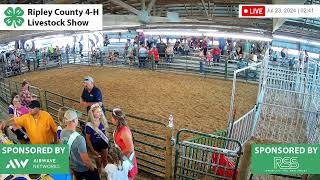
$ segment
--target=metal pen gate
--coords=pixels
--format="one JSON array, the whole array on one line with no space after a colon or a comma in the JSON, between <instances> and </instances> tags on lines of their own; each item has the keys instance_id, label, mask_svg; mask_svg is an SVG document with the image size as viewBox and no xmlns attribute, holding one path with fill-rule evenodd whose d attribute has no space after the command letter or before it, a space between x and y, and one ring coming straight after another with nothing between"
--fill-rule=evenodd
<instances>
[{"instance_id":1,"label":"metal pen gate","mask_svg":"<svg viewBox=\"0 0 320 180\"><path fill-rule=\"evenodd\" d=\"M174 179L192 179L196 180L201 179L226 179L235 180L237 175L237 170L241 153L242 147L239 141L233 140L225 137L202 133L185 129L181 129L177 134L176 144L174 174ZM201 136L205 141L200 140L196 144L194 140L183 140L187 136ZM225 148L227 144L231 146L236 147L237 150L232 150L228 148Z\"/></svg>"},{"instance_id":2,"label":"metal pen gate","mask_svg":"<svg viewBox=\"0 0 320 180\"><path fill-rule=\"evenodd\" d=\"M172 152L171 139L172 129L167 127L163 122L157 121L135 116L134 115L126 114L126 117L130 128L133 134L135 147L135 151L137 156L138 166L139 169L155 175L161 177L170 177L172 170L172 156ZM80 129L84 129L87 118L87 113L82 111L80 105L79 106L80 101L72 98L61 95L60 94L48 91L45 91L45 102L47 111L56 119L58 119L58 112L60 108L71 108L76 110L82 113L82 117L80 119ZM112 134L115 127L109 122L110 125L108 131L109 132L110 142L113 142ZM107 119L111 119L110 114L107 113ZM145 126L149 128L142 128L138 125ZM107 111L112 112L109 108Z\"/></svg>"}]
</instances>

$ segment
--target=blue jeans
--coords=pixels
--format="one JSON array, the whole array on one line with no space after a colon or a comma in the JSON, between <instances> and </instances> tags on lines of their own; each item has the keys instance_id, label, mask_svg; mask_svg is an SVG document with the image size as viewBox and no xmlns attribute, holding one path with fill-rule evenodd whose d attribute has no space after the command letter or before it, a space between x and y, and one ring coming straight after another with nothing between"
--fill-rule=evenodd
<instances>
[{"instance_id":1,"label":"blue jeans","mask_svg":"<svg viewBox=\"0 0 320 180\"><path fill-rule=\"evenodd\" d=\"M146 66L146 57L139 57L139 68L145 68Z\"/></svg>"}]
</instances>

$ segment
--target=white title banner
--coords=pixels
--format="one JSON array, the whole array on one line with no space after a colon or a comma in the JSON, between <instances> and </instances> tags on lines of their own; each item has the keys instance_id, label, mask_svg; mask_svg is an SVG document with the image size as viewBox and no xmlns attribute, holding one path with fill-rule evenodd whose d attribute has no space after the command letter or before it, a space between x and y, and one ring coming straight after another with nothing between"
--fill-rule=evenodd
<instances>
[{"instance_id":1,"label":"white title banner","mask_svg":"<svg viewBox=\"0 0 320 180\"><path fill-rule=\"evenodd\" d=\"M302 5L304 4L298 5L282 5L276 4L278 5L239 5L239 17L244 18L320 18L320 5Z\"/></svg>"},{"instance_id":2,"label":"white title banner","mask_svg":"<svg viewBox=\"0 0 320 180\"><path fill-rule=\"evenodd\" d=\"M16 4L12 5L6 4L1 4L0 9L0 30L102 30L103 26L103 9L101 4L88 4L84 5L74 4L56 4L52 5L40 4Z\"/></svg>"}]
</instances>

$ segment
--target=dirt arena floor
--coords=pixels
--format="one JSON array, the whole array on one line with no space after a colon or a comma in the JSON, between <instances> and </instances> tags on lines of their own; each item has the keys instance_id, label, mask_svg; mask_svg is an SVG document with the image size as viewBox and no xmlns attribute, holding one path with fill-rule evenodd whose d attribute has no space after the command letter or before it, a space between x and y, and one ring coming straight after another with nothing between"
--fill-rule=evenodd
<instances>
[{"instance_id":1,"label":"dirt arena floor","mask_svg":"<svg viewBox=\"0 0 320 180\"><path fill-rule=\"evenodd\" d=\"M151 119L155 119L167 123L168 116L172 113L174 116L175 129L185 128L210 133L227 128L227 117L229 109L232 81L227 81L218 79L162 72L152 72L148 70L144 70L98 67L73 66L60 69L54 69L46 71L39 71L25 74L21 76L13 77L16 81L21 81L25 79L35 86L71 97L78 100L82 91L82 80L84 76L89 75L93 77L97 86L103 91L104 104L109 108L116 107L120 107L124 109L126 113ZM237 116L243 115L255 105L258 88L258 84L242 83L237 83Z\"/></svg>"}]
</instances>

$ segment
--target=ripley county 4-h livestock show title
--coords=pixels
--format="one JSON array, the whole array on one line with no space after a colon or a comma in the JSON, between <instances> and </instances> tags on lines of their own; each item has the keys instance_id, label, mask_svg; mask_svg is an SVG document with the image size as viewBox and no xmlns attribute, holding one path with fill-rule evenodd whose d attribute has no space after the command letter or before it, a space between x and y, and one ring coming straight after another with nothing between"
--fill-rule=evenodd
<instances>
[{"instance_id":1,"label":"ripley county 4-h livestock show title","mask_svg":"<svg viewBox=\"0 0 320 180\"><path fill-rule=\"evenodd\" d=\"M102 30L103 25L102 22L103 12L102 5L74 5L76 4L69 5L65 5L61 4L57 5L37 5L33 4L25 5L16 5L4 5L0 7L0 30Z\"/></svg>"}]
</instances>

